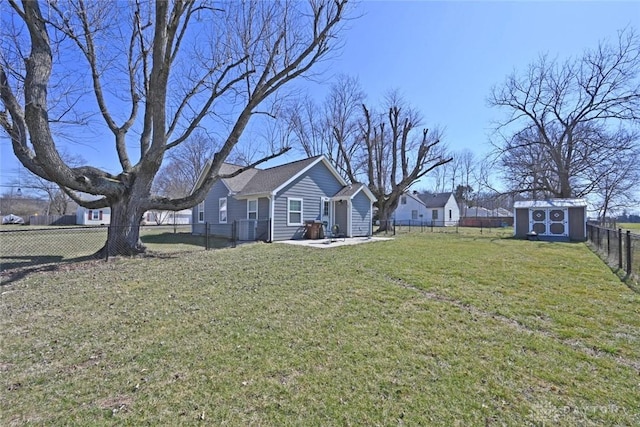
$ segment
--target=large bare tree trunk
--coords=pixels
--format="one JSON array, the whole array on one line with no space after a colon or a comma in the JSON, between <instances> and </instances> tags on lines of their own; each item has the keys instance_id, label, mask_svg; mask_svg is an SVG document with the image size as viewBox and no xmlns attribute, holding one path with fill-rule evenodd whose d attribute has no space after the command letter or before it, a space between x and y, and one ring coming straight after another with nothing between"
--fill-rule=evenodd
<instances>
[{"instance_id":1,"label":"large bare tree trunk","mask_svg":"<svg viewBox=\"0 0 640 427\"><path fill-rule=\"evenodd\" d=\"M142 253L146 250L140 239L140 223L145 210L135 197L127 196L111 206L111 222L109 228L107 241L105 245L97 254L101 256L110 255L134 255Z\"/></svg>"}]
</instances>

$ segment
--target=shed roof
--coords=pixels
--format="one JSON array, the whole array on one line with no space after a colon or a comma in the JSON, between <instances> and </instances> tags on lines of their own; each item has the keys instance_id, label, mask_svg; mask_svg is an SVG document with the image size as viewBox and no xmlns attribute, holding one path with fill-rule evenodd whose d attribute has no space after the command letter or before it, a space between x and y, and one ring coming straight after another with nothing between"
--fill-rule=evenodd
<instances>
[{"instance_id":1,"label":"shed roof","mask_svg":"<svg viewBox=\"0 0 640 427\"><path fill-rule=\"evenodd\" d=\"M557 208L580 207L586 207L587 203L585 199L580 198L568 199L566 198L562 199L559 198L555 199L540 200L518 201L514 202L514 209L523 208Z\"/></svg>"}]
</instances>

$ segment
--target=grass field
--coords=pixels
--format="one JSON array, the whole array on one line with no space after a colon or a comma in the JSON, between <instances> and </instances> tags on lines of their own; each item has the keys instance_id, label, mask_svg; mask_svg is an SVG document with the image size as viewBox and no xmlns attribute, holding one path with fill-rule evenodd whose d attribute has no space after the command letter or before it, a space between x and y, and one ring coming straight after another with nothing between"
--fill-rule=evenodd
<instances>
[{"instance_id":1,"label":"grass field","mask_svg":"<svg viewBox=\"0 0 640 427\"><path fill-rule=\"evenodd\" d=\"M2 288L0 368L4 389L0 397L0 425L83 425L383 425L640 425L640 296L624 284L583 244L532 242L511 239L495 231L481 234L466 231L460 234L418 233L399 235L394 240L322 250L279 244L250 244L231 249L192 252L152 258L102 261L49 273L36 273Z\"/></svg>"},{"instance_id":2,"label":"grass field","mask_svg":"<svg viewBox=\"0 0 640 427\"><path fill-rule=\"evenodd\" d=\"M640 233L640 223L618 223L616 227L621 228L624 230L631 230L632 233Z\"/></svg>"}]
</instances>

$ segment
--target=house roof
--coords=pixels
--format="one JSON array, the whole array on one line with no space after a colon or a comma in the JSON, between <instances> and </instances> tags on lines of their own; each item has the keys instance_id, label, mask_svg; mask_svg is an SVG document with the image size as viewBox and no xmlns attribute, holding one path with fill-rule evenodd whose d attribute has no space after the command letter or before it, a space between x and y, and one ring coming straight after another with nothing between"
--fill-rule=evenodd
<instances>
[{"instance_id":1,"label":"house roof","mask_svg":"<svg viewBox=\"0 0 640 427\"><path fill-rule=\"evenodd\" d=\"M221 178L230 191L234 192L238 192L242 190L247 184L259 171L258 169L248 169L237 175L233 177L229 178ZM221 175L227 175L237 171L242 168L242 166L223 163L221 166L219 173Z\"/></svg>"},{"instance_id":2,"label":"house roof","mask_svg":"<svg viewBox=\"0 0 640 427\"><path fill-rule=\"evenodd\" d=\"M431 208L444 207L452 194L451 192L444 192L446 193L426 194L422 194L418 196L424 203L427 208Z\"/></svg>"},{"instance_id":3,"label":"house roof","mask_svg":"<svg viewBox=\"0 0 640 427\"><path fill-rule=\"evenodd\" d=\"M364 184L360 183L356 183L344 186L340 191L333 196L334 199L339 199L352 198L356 195L361 191L364 191L371 201L375 201L375 197L368 188Z\"/></svg>"},{"instance_id":4,"label":"house roof","mask_svg":"<svg viewBox=\"0 0 640 427\"><path fill-rule=\"evenodd\" d=\"M265 169L252 168L244 171L233 177L220 179L234 196L241 198L276 193L288 185L316 164L323 162L329 170L343 187L334 197L345 199L352 198L362 190L370 200L374 201L375 197L365 185L358 183L349 185L339 174L324 155L313 157ZM218 174L223 175L231 174L243 168L242 166L223 163ZM203 178L201 174L198 183Z\"/></svg>"},{"instance_id":5,"label":"house roof","mask_svg":"<svg viewBox=\"0 0 640 427\"><path fill-rule=\"evenodd\" d=\"M244 196L262 194L274 192L288 183L309 167L322 160L324 156L314 157L289 163L283 165L277 166L262 170L254 169L255 173L237 193L238 196ZM244 172L237 176L243 176Z\"/></svg>"},{"instance_id":6,"label":"house roof","mask_svg":"<svg viewBox=\"0 0 640 427\"><path fill-rule=\"evenodd\" d=\"M587 207L587 203L585 199L561 199L556 199L539 200L519 201L514 202L514 209L523 208L554 208L577 207Z\"/></svg>"}]
</instances>

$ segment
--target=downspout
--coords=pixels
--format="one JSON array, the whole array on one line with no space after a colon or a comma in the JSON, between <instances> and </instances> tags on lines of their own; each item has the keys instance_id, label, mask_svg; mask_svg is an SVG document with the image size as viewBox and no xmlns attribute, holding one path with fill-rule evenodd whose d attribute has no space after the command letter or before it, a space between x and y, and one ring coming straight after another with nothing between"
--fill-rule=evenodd
<instances>
[{"instance_id":1,"label":"downspout","mask_svg":"<svg viewBox=\"0 0 640 427\"><path fill-rule=\"evenodd\" d=\"M350 198L348 199L347 200L347 221L348 237L353 237L353 232L352 227L353 229L352 216L352 199Z\"/></svg>"},{"instance_id":2,"label":"downspout","mask_svg":"<svg viewBox=\"0 0 640 427\"><path fill-rule=\"evenodd\" d=\"M274 196L273 194L268 196L267 197L269 201L269 243L273 243L274 229Z\"/></svg>"}]
</instances>

